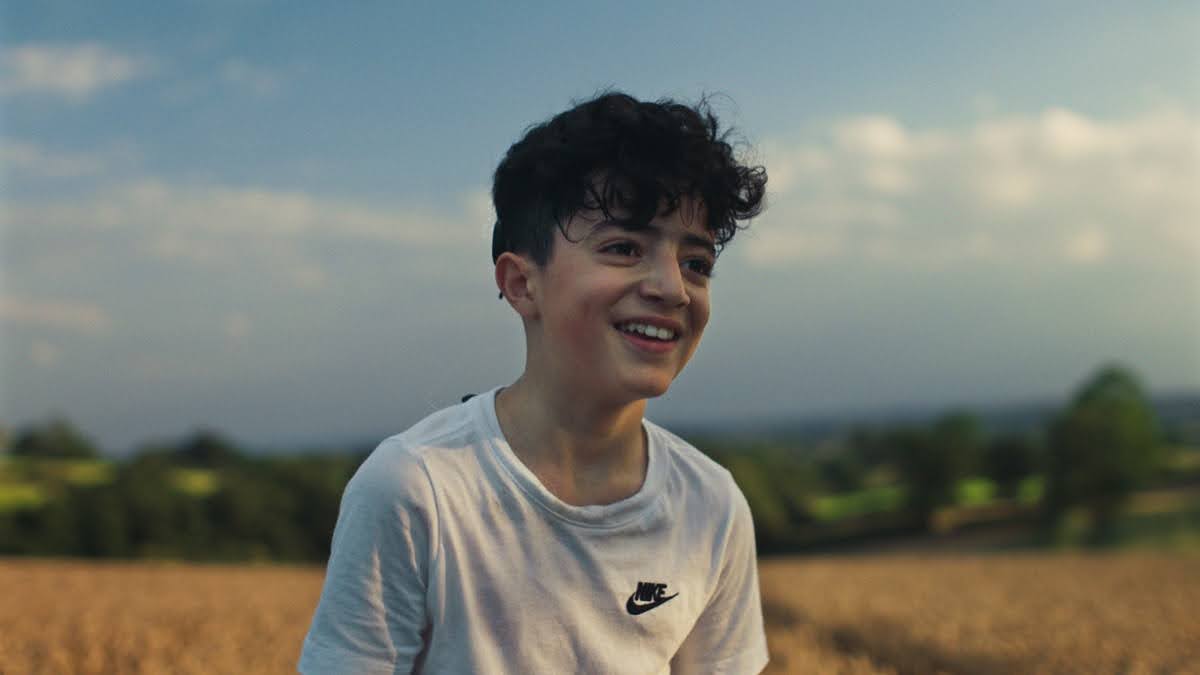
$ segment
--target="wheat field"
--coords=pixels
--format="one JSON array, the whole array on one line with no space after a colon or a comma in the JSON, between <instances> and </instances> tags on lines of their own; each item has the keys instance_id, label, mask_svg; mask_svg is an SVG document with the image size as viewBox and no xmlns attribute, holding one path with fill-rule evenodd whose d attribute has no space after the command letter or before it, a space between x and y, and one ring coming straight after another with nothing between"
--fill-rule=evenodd
<instances>
[{"instance_id":1,"label":"wheat field","mask_svg":"<svg viewBox=\"0 0 1200 675\"><path fill-rule=\"evenodd\" d=\"M761 581L771 658L767 673L987 674L992 673L1200 673L1200 558L1159 554L1125 554L1101 556L1068 555L942 556L886 555L770 559L761 564ZM318 568L275 566L225 566L0 559L0 674L51 673L292 673L319 593L323 574Z\"/></svg>"}]
</instances>

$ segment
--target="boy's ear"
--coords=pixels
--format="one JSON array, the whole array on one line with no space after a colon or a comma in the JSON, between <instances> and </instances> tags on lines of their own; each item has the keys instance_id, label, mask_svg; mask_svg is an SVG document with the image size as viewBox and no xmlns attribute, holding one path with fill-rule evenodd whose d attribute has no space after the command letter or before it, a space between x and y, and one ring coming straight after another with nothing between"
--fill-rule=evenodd
<instances>
[{"instance_id":1,"label":"boy's ear","mask_svg":"<svg viewBox=\"0 0 1200 675\"><path fill-rule=\"evenodd\" d=\"M537 282L535 276L536 266L531 260L512 252L504 252L497 260L495 266L495 280L501 294L521 317L528 319L537 318L539 312L537 304Z\"/></svg>"}]
</instances>

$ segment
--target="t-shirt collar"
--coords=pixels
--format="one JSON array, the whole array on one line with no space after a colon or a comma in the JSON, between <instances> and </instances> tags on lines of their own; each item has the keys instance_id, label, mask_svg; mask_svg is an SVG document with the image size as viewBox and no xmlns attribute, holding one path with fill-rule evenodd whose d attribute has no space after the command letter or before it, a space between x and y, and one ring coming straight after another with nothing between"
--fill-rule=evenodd
<instances>
[{"instance_id":1,"label":"t-shirt collar","mask_svg":"<svg viewBox=\"0 0 1200 675\"><path fill-rule=\"evenodd\" d=\"M640 489L631 496L611 504L578 506L567 504L550 492L527 466L516 456L504 435L496 415L495 396L502 387L496 387L491 391L472 398L466 405L473 405L490 438L486 439L493 455L505 470L505 472L530 499L559 518L581 526L599 528L619 527L636 519L648 509L662 492L664 472L661 442L653 428L643 419L642 426L647 438L648 464L646 476Z\"/></svg>"}]
</instances>

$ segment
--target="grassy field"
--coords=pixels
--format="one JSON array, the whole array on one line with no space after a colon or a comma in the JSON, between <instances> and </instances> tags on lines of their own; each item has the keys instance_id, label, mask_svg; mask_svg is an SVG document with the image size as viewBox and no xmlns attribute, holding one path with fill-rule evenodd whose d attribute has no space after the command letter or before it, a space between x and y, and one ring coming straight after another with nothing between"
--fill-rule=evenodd
<instances>
[{"instance_id":1,"label":"grassy field","mask_svg":"<svg viewBox=\"0 0 1200 675\"><path fill-rule=\"evenodd\" d=\"M1065 555L926 556L890 555L770 559L761 563L761 581L772 661L767 673L997 674L1002 673L1200 673L1200 556L1128 553L1101 556ZM0 586L6 598L0 609L0 673L292 673L320 590L322 571L315 568L272 566L206 566L160 563L97 563L0 559Z\"/></svg>"}]
</instances>

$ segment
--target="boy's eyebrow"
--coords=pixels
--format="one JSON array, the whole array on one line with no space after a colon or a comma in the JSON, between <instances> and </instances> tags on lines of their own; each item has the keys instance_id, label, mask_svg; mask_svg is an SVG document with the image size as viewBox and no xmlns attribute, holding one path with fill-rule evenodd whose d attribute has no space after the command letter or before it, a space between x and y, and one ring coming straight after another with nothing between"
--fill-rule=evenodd
<instances>
[{"instance_id":1,"label":"boy's eyebrow","mask_svg":"<svg viewBox=\"0 0 1200 675\"><path fill-rule=\"evenodd\" d=\"M655 224L649 223L638 225L633 225L614 220L606 220L597 224L592 231L593 235L605 229L616 228L631 232L653 231L656 235L661 236L661 228ZM714 241L689 232L683 235L682 240L683 244L701 248L715 257L717 253Z\"/></svg>"},{"instance_id":2,"label":"boy's eyebrow","mask_svg":"<svg viewBox=\"0 0 1200 675\"><path fill-rule=\"evenodd\" d=\"M704 238L694 234L689 233L684 235L683 239L684 243L700 247L714 257L716 257L717 253L715 244L712 240Z\"/></svg>"}]
</instances>

